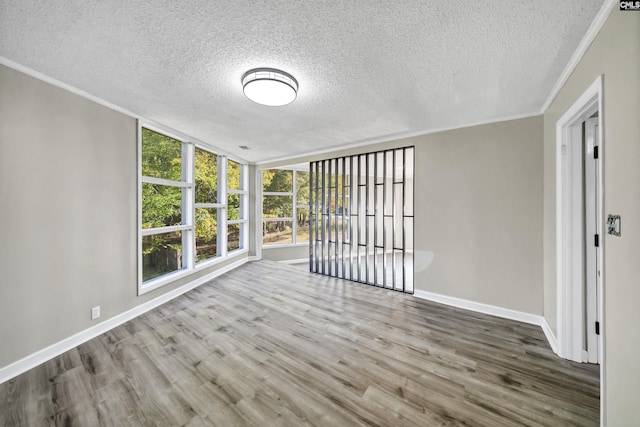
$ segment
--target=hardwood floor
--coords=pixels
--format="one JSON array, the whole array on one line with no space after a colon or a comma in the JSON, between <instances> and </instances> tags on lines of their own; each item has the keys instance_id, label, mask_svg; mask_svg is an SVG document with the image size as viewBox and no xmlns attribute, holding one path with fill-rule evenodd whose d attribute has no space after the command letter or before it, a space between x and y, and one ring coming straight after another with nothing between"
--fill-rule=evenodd
<instances>
[{"instance_id":1,"label":"hardwood floor","mask_svg":"<svg viewBox=\"0 0 640 427\"><path fill-rule=\"evenodd\" d=\"M308 273L299 268L265 261L249 263L223 276L0 385L0 426L79 426L204 426L293 426L312 425L335 426L373 425L388 426L529 426L599 425L599 367L568 362L555 357L538 327L427 302L405 294Z\"/></svg>"}]
</instances>

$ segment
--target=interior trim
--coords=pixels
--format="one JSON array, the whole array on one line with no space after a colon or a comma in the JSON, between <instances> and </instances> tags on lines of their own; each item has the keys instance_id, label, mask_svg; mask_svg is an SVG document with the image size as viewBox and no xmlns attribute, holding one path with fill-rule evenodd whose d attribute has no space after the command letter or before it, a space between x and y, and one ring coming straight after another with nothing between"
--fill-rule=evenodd
<instances>
[{"instance_id":1,"label":"interior trim","mask_svg":"<svg viewBox=\"0 0 640 427\"><path fill-rule=\"evenodd\" d=\"M397 141L403 139L420 136L484 125L538 116L542 114L540 111L530 113L500 117L486 121L476 122L459 126L421 130L413 132L400 133L343 144L301 154L263 160L253 163L262 169L278 166L272 164L284 162L301 163L295 159L303 159L313 156L317 156L329 153L335 153L351 149L369 146L375 144ZM331 157L344 157L335 155ZM372 150L378 151L376 148Z\"/></svg>"},{"instance_id":2,"label":"interior trim","mask_svg":"<svg viewBox=\"0 0 640 427\"><path fill-rule=\"evenodd\" d=\"M620 3L616 0L606 0L591 24L559 78L553 87L548 97L541 110L541 114L546 112L575 69L598 34L615 6Z\"/></svg>"},{"instance_id":3,"label":"interior trim","mask_svg":"<svg viewBox=\"0 0 640 427\"><path fill-rule=\"evenodd\" d=\"M546 337L552 350L557 354L557 340L546 319L542 316L496 306L430 292L415 289L414 296L423 299L447 305L480 313L487 314L538 326L540 326Z\"/></svg>"},{"instance_id":4,"label":"interior trim","mask_svg":"<svg viewBox=\"0 0 640 427\"><path fill-rule=\"evenodd\" d=\"M20 72L34 78L74 94L83 98L120 113L143 122L147 125L160 129L165 133L167 132L183 140L195 143L214 151L220 155L224 155L233 160L241 163L252 164L246 160L228 152L221 148L212 145L172 128L166 126L114 104L54 78L20 64L0 55L0 64Z\"/></svg>"},{"instance_id":5,"label":"interior trim","mask_svg":"<svg viewBox=\"0 0 640 427\"><path fill-rule=\"evenodd\" d=\"M291 259L278 261L279 263L286 264L295 264L308 263L309 261L309 257L305 257L307 258L293 259Z\"/></svg>"}]
</instances>

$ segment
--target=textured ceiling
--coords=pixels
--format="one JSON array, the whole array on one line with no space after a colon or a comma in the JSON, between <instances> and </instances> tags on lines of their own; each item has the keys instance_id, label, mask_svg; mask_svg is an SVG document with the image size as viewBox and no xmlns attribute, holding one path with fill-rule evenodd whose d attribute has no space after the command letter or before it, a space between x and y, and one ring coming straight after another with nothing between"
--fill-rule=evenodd
<instances>
[{"instance_id":1,"label":"textured ceiling","mask_svg":"<svg viewBox=\"0 0 640 427\"><path fill-rule=\"evenodd\" d=\"M74 0L0 0L0 56L32 69L142 116L228 151L248 161L262 161L361 142L466 125L539 112L552 89L602 5L603 0L532 0L524 3L507 0L463 1L399 0L395 1L354 0L320 1L273 0L229 1L195 0ZM276 67L293 74L300 84L298 99L285 107L266 107L252 103L242 93L240 81L243 72L256 67ZM250 146L250 151L239 150L238 145Z\"/></svg>"}]
</instances>

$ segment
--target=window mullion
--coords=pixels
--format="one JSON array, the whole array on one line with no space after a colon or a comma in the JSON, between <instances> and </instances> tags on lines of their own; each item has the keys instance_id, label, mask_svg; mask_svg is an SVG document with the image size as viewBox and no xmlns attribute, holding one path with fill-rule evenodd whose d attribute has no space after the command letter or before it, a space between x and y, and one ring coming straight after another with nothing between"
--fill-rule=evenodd
<instances>
[{"instance_id":1,"label":"window mullion","mask_svg":"<svg viewBox=\"0 0 640 427\"><path fill-rule=\"evenodd\" d=\"M141 182L146 183L158 185L162 185L167 186L184 188L193 187L193 182L167 180L167 179L151 177L145 176L141 176ZM184 161L183 164L184 166Z\"/></svg>"},{"instance_id":2,"label":"window mullion","mask_svg":"<svg viewBox=\"0 0 640 427\"><path fill-rule=\"evenodd\" d=\"M195 265L195 244L194 213L195 193L194 188L195 148L193 143L185 143L183 146L183 181L190 185L183 190L183 201L182 212L184 224L192 227L183 233L183 254L186 261L187 269L192 270Z\"/></svg>"},{"instance_id":3,"label":"window mullion","mask_svg":"<svg viewBox=\"0 0 640 427\"><path fill-rule=\"evenodd\" d=\"M240 187L243 192L240 196L240 218L243 222L240 223L240 234L239 238L240 244L240 249L245 249L249 247L248 240L248 202L248 190L247 192L248 184L248 165L240 165L241 175L240 173L241 181L240 179L241 184Z\"/></svg>"},{"instance_id":4,"label":"window mullion","mask_svg":"<svg viewBox=\"0 0 640 427\"><path fill-rule=\"evenodd\" d=\"M137 227L138 231L137 246L137 279L138 295L142 295L143 280L143 237L142 230L143 204L142 181L143 177L142 142L143 134L141 121L137 121L137 175L138 179L137 188Z\"/></svg>"},{"instance_id":5,"label":"window mullion","mask_svg":"<svg viewBox=\"0 0 640 427\"><path fill-rule=\"evenodd\" d=\"M188 225L178 225L174 226L170 226L141 229L141 236L145 237L153 235L169 233L177 231L186 231L192 229L192 227Z\"/></svg>"},{"instance_id":6,"label":"window mullion","mask_svg":"<svg viewBox=\"0 0 640 427\"><path fill-rule=\"evenodd\" d=\"M219 208L223 208L225 205L221 203L195 203L194 206L196 208L203 208L212 209Z\"/></svg>"}]
</instances>

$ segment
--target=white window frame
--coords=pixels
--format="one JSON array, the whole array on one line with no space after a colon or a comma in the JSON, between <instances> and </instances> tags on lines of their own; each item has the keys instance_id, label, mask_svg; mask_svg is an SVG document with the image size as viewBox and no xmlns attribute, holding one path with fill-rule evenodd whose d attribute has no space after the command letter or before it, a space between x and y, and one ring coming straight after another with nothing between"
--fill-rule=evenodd
<instances>
[{"instance_id":1,"label":"white window frame","mask_svg":"<svg viewBox=\"0 0 640 427\"><path fill-rule=\"evenodd\" d=\"M297 230L298 226L297 219L297 209L309 209L309 205L297 205L297 195L298 191L297 184L297 173L302 172L309 173L309 171L299 170L293 167L280 167L278 168L267 168L259 171L260 191L260 206L259 211L261 220L259 229L260 245L264 247L271 248L308 245L310 242L297 242ZM276 170L274 169L292 171L292 192L265 192L261 190L264 188L263 181L263 172L267 170ZM292 243L287 243L265 244L263 240L264 236L262 231L264 222L279 222L282 221L292 221ZM263 200L264 196L292 196L292 217L264 218Z\"/></svg>"},{"instance_id":2,"label":"white window frame","mask_svg":"<svg viewBox=\"0 0 640 427\"><path fill-rule=\"evenodd\" d=\"M224 219L224 224L225 228L223 249L225 256L228 254L235 254L241 251L248 251L248 190L248 166L235 159L227 157L225 161L224 181L225 185L225 192L224 197L225 203L228 203L228 194L236 194L240 195L240 219L236 220L228 220L228 212L225 212ZM232 189L228 187L227 173L229 160L239 164L240 174L240 189ZM228 225L234 225L240 224L239 236L240 240L240 248L228 251Z\"/></svg>"},{"instance_id":3,"label":"white window frame","mask_svg":"<svg viewBox=\"0 0 640 427\"><path fill-rule=\"evenodd\" d=\"M195 144L195 148L207 152L216 156L217 180L217 202L213 203L195 203L195 149L194 153L193 169L194 183L193 199L194 207L193 211L194 215L194 234L193 245L195 268L201 268L213 264L225 255L221 245L222 241L222 235L221 217L226 217L226 203L221 203L220 200L227 200L220 197L224 192L226 177L226 156L214 153L211 149L201 144ZM199 262L195 259L197 255L195 233L195 209L199 208L212 209L217 209L216 217L217 225L216 243L218 252L216 256Z\"/></svg>"},{"instance_id":4,"label":"white window frame","mask_svg":"<svg viewBox=\"0 0 640 427\"><path fill-rule=\"evenodd\" d=\"M138 121L137 162L138 188L138 295L142 295L158 288L174 282L204 268L210 267L225 260L229 254L234 256L248 252L248 217L247 164L237 159L218 154L202 144L196 144L154 125ZM142 174L142 127L182 142L182 182L144 176ZM183 188L183 202L181 207L182 225L142 229L142 183L148 183ZM183 268L143 282L143 266L142 243L143 237L182 230L182 246ZM218 180L218 203L195 203L195 147L217 156ZM195 220L195 208L218 208L217 235L218 255L196 263ZM232 190L241 195L241 221L227 221L227 171L228 159L240 164L241 190ZM241 248L227 252L227 223L240 223Z\"/></svg>"}]
</instances>

